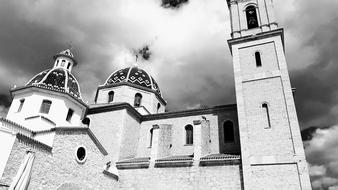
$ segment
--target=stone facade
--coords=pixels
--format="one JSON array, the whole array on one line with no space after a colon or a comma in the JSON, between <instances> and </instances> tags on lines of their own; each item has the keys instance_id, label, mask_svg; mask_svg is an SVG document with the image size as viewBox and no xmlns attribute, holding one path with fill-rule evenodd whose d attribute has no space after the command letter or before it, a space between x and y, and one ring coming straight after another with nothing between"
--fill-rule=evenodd
<instances>
[{"instance_id":1,"label":"stone facade","mask_svg":"<svg viewBox=\"0 0 338 190\"><path fill-rule=\"evenodd\" d=\"M6 155L0 159L0 189L7 189L14 180L28 152L34 154L35 158L32 168L28 189L171 189L182 189L277 190L291 189L296 190L311 190L308 170L306 161L285 58L284 49L283 29L279 29L272 12L272 0L228 0L232 26L232 38L228 41L233 58L237 105L226 105L209 108L171 112L165 112L166 103L155 80L148 73L136 66L114 72L107 80L105 84L98 87L94 105L87 105L82 102L79 90L77 98L68 92L57 89L43 89L33 86L16 89L14 99L7 119L0 119L0 136L8 140L7 145L0 148ZM21 99L34 96L39 105L44 98L54 97L53 101L61 100L58 105L51 108L51 113L41 113L36 106L30 110L39 115L32 125L26 125L27 114L31 114L26 104L23 110L16 112L22 105ZM77 105L72 122L67 121L67 109ZM68 54L57 54L77 63L68 49ZM65 67L56 61L54 67ZM49 122L46 116L53 116Z\"/></svg>"}]
</instances>

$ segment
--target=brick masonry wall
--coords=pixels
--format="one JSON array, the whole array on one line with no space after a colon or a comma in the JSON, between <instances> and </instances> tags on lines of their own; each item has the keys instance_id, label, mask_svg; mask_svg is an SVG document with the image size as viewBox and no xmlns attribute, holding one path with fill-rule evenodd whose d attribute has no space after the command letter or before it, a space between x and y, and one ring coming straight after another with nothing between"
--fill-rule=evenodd
<instances>
[{"instance_id":1,"label":"brick masonry wall","mask_svg":"<svg viewBox=\"0 0 338 190\"><path fill-rule=\"evenodd\" d=\"M147 169L125 170L120 170L119 172L121 177L120 180L119 189L132 190L144 190L148 189L175 190L218 190L224 189L229 190L241 190L241 184L240 169L238 165L228 165L226 166L200 167L199 166L176 168L153 168Z\"/></svg>"},{"instance_id":2,"label":"brick masonry wall","mask_svg":"<svg viewBox=\"0 0 338 190\"><path fill-rule=\"evenodd\" d=\"M2 175L1 182L8 184L10 184L24 158L26 150L33 150L35 153L35 157L29 189L56 189L60 186L65 183L75 184L84 189L109 189L117 185L116 181L110 177L102 173L106 162L104 157L90 138L85 132L79 132L73 133L66 132L68 133L57 134L55 138L53 152L42 151L34 148L26 143L16 140L14 145L3 176ZM75 160L75 153L78 146L82 146L86 147L87 154L87 158L84 164L80 164Z\"/></svg>"},{"instance_id":3,"label":"brick masonry wall","mask_svg":"<svg viewBox=\"0 0 338 190\"><path fill-rule=\"evenodd\" d=\"M141 123L140 133L140 137L138 145L138 150L137 157L145 157L150 156L150 149L149 145L150 139L150 129L155 125L161 125L163 124L172 125L172 149L171 151L173 155L188 155L193 153L193 146L190 145L186 146L185 126L189 124L193 126L193 120L201 120L204 115L210 122L210 137L211 141L210 145L210 149L212 153L239 153L239 137L237 119L237 111L229 111L220 113L199 115L173 118L148 121ZM225 143L223 139L223 123L228 120L231 120L234 124L235 132L235 143Z\"/></svg>"}]
</instances>

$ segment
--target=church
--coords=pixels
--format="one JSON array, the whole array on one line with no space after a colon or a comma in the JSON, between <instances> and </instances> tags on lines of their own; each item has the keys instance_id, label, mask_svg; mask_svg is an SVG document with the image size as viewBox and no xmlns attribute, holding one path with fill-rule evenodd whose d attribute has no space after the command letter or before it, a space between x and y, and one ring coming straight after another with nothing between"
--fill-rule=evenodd
<instances>
[{"instance_id":1,"label":"church","mask_svg":"<svg viewBox=\"0 0 338 190\"><path fill-rule=\"evenodd\" d=\"M60 190L75 189L187 189L270 190L311 190L311 185L290 80L285 57L284 32L277 22L274 13L273 0L227 0L231 21L231 38L227 41L232 55L235 81L236 104L172 112L166 112L167 102L160 92L162 87L150 73L136 65L115 71L97 87L94 103L89 105L82 99L80 86L72 71L78 63L72 52L68 49L56 54L51 63L51 69L43 71L21 86L15 87L10 90L13 99L6 118L0 118L1 155L0 160L0 189L20 190L27 189L55 189Z\"/></svg>"}]
</instances>

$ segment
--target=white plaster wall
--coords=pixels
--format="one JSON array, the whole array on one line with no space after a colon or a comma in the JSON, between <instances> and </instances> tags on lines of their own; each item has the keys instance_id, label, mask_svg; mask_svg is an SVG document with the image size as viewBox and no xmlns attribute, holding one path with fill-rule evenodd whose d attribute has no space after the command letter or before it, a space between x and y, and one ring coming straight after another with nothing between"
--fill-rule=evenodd
<instances>
[{"instance_id":1,"label":"white plaster wall","mask_svg":"<svg viewBox=\"0 0 338 190\"><path fill-rule=\"evenodd\" d=\"M44 116L49 119L53 121L57 126L79 126L84 113L84 109L69 99L65 97L52 92L48 90L48 93L41 91L26 91L23 93L19 93L15 95L9 110L7 117L7 119L11 120L24 126L29 125L27 124L34 125L47 125L41 122L39 117L36 121L29 120L25 120L25 118L39 115ZM40 113L40 109L42 102L44 99L52 101L52 105L51 105L49 113L47 114ZM69 108L73 109L74 113L72 118L70 122L66 121L66 118ZM17 112L20 102L21 98L26 98L22 109L20 112Z\"/></svg>"},{"instance_id":2,"label":"white plaster wall","mask_svg":"<svg viewBox=\"0 0 338 190\"><path fill-rule=\"evenodd\" d=\"M3 173L6 166L7 161L11 152L15 139L16 135L11 133L11 132L0 126L0 153L1 151L0 158L0 177L1 177Z\"/></svg>"},{"instance_id":3,"label":"white plaster wall","mask_svg":"<svg viewBox=\"0 0 338 190\"><path fill-rule=\"evenodd\" d=\"M158 113L163 113L165 110L165 106L162 104L160 102L154 93L139 89L128 86L116 86L118 87L114 87L102 89L99 90L96 103L98 104L103 103L108 103L108 94L110 91L114 91L114 99L112 103L123 102L129 103L132 106L134 106L134 102L135 96L136 93L140 93L142 96L141 106L144 106L149 112L153 114ZM159 112L157 110L157 106L159 102L161 105ZM140 113L144 115L144 112Z\"/></svg>"}]
</instances>

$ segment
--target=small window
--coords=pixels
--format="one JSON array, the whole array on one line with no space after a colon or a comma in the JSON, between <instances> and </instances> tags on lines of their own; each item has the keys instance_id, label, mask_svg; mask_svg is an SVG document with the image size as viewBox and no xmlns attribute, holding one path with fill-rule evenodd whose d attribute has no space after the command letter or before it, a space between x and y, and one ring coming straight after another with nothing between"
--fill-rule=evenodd
<instances>
[{"instance_id":1,"label":"small window","mask_svg":"<svg viewBox=\"0 0 338 190\"><path fill-rule=\"evenodd\" d=\"M20 104L18 108L17 112L21 112L23 106L25 101L25 99L21 99L20 102Z\"/></svg>"},{"instance_id":2,"label":"small window","mask_svg":"<svg viewBox=\"0 0 338 190\"><path fill-rule=\"evenodd\" d=\"M82 147L77 148L76 153L76 160L80 163L84 163L86 159L86 150L85 148L81 146Z\"/></svg>"},{"instance_id":3,"label":"small window","mask_svg":"<svg viewBox=\"0 0 338 190\"><path fill-rule=\"evenodd\" d=\"M71 65L72 64L68 63L67 69L69 69Z\"/></svg>"},{"instance_id":4,"label":"small window","mask_svg":"<svg viewBox=\"0 0 338 190\"><path fill-rule=\"evenodd\" d=\"M110 91L108 94L108 103L113 102L114 98L114 91Z\"/></svg>"},{"instance_id":5,"label":"small window","mask_svg":"<svg viewBox=\"0 0 338 190\"><path fill-rule=\"evenodd\" d=\"M90 119L87 117L83 119L82 122L83 124L89 126L90 124Z\"/></svg>"},{"instance_id":6,"label":"small window","mask_svg":"<svg viewBox=\"0 0 338 190\"><path fill-rule=\"evenodd\" d=\"M154 128L150 129L150 138L149 147L152 147L153 135L153 129Z\"/></svg>"},{"instance_id":7,"label":"small window","mask_svg":"<svg viewBox=\"0 0 338 190\"><path fill-rule=\"evenodd\" d=\"M263 108L266 115L267 121L267 125L268 123L267 127L264 128L271 128L271 124L269 112L269 107L267 103L263 103L262 105L262 109Z\"/></svg>"},{"instance_id":8,"label":"small window","mask_svg":"<svg viewBox=\"0 0 338 190\"><path fill-rule=\"evenodd\" d=\"M67 114L66 121L70 122L72 118L74 111L75 110L69 109Z\"/></svg>"},{"instance_id":9,"label":"small window","mask_svg":"<svg viewBox=\"0 0 338 190\"><path fill-rule=\"evenodd\" d=\"M193 126L191 125L187 125L186 127L185 125L186 135L186 144L188 145L192 145L193 143Z\"/></svg>"},{"instance_id":10,"label":"small window","mask_svg":"<svg viewBox=\"0 0 338 190\"><path fill-rule=\"evenodd\" d=\"M66 61L64 60L62 60L61 65L63 68L65 65Z\"/></svg>"},{"instance_id":11,"label":"small window","mask_svg":"<svg viewBox=\"0 0 338 190\"><path fill-rule=\"evenodd\" d=\"M157 112L158 114L161 107L161 104L159 102L157 105Z\"/></svg>"},{"instance_id":12,"label":"small window","mask_svg":"<svg viewBox=\"0 0 338 190\"><path fill-rule=\"evenodd\" d=\"M235 138L234 137L234 127L233 122L229 121L225 121L227 122L224 122L223 127L223 133L224 141L225 143L230 142L234 142Z\"/></svg>"},{"instance_id":13,"label":"small window","mask_svg":"<svg viewBox=\"0 0 338 190\"><path fill-rule=\"evenodd\" d=\"M48 114L51 106L52 102L48 100L43 100L42 104L40 108L40 113L43 113Z\"/></svg>"},{"instance_id":14,"label":"small window","mask_svg":"<svg viewBox=\"0 0 338 190\"><path fill-rule=\"evenodd\" d=\"M261 56L260 52L255 52L255 57L256 65L257 67L261 67L262 65L261 60Z\"/></svg>"},{"instance_id":15,"label":"small window","mask_svg":"<svg viewBox=\"0 0 338 190\"><path fill-rule=\"evenodd\" d=\"M142 96L140 93L136 93L135 95L134 104L135 107L140 107L141 106Z\"/></svg>"},{"instance_id":16,"label":"small window","mask_svg":"<svg viewBox=\"0 0 338 190\"><path fill-rule=\"evenodd\" d=\"M258 26L258 22L256 8L255 6L248 6L245 11L246 12L246 16L248 29L257 28Z\"/></svg>"}]
</instances>

